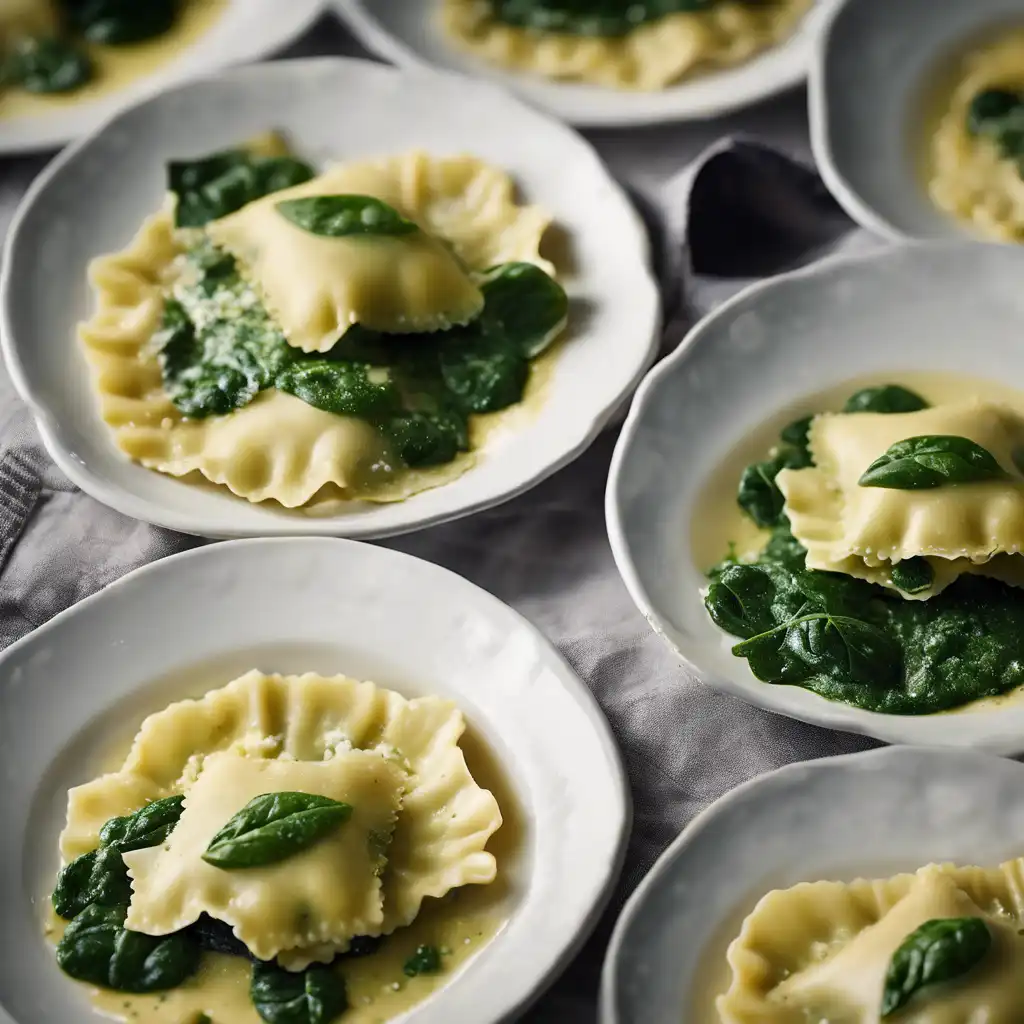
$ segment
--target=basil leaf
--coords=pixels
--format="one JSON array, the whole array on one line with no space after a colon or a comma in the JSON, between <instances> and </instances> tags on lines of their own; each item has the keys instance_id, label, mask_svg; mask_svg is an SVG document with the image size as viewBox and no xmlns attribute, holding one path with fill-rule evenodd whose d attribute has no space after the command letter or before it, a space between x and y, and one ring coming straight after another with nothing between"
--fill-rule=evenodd
<instances>
[{"instance_id":1,"label":"basil leaf","mask_svg":"<svg viewBox=\"0 0 1024 1024\"><path fill-rule=\"evenodd\" d=\"M491 0L492 17L499 22L547 33L557 33L599 37L615 37L625 35L641 25L677 13L707 10L713 7L717 0L638 0L626 3L621 0Z\"/></svg>"},{"instance_id":2,"label":"basil leaf","mask_svg":"<svg viewBox=\"0 0 1024 1024\"><path fill-rule=\"evenodd\" d=\"M907 490L930 489L945 485L975 482L1001 478L1007 476L989 451L967 438L947 435L923 435L909 438L894 444L868 467L859 480L859 486L889 488Z\"/></svg>"},{"instance_id":3,"label":"basil leaf","mask_svg":"<svg viewBox=\"0 0 1024 1024\"><path fill-rule=\"evenodd\" d=\"M413 955L404 963L403 972L411 978L422 974L431 974L440 972L442 968L441 955L437 947L430 945L419 945Z\"/></svg>"},{"instance_id":4,"label":"basil leaf","mask_svg":"<svg viewBox=\"0 0 1024 1024\"><path fill-rule=\"evenodd\" d=\"M565 291L557 281L536 265L523 262L511 262L489 270L480 285L484 300L484 308L475 326L486 334L500 336L514 346L528 359L534 358L550 346L567 325L569 301Z\"/></svg>"},{"instance_id":5,"label":"basil leaf","mask_svg":"<svg viewBox=\"0 0 1024 1024\"><path fill-rule=\"evenodd\" d=\"M102 846L115 848L120 854L158 845L164 842L176 826L183 809L184 797L179 794L151 802L132 814L110 819L100 830L100 841Z\"/></svg>"},{"instance_id":6,"label":"basil leaf","mask_svg":"<svg viewBox=\"0 0 1024 1024\"><path fill-rule=\"evenodd\" d=\"M269 1024L329 1024L343 1014L349 1005L343 978L328 967L320 965L311 966L305 972L288 972L273 964L257 963L253 968L250 986L250 997L260 1018Z\"/></svg>"},{"instance_id":7,"label":"basil leaf","mask_svg":"<svg viewBox=\"0 0 1024 1024\"><path fill-rule=\"evenodd\" d=\"M418 226L389 205L374 197L358 195L323 195L280 201L275 207L283 217L300 229L319 236L334 238L365 235L380 236L399 236L419 231Z\"/></svg>"},{"instance_id":8,"label":"basil leaf","mask_svg":"<svg viewBox=\"0 0 1024 1024\"><path fill-rule=\"evenodd\" d=\"M69 863L60 871L51 899L55 911L60 917L70 920L75 918L92 903L106 906L127 903L133 894L127 870L119 850L108 848L102 848L82 855Z\"/></svg>"},{"instance_id":9,"label":"basil leaf","mask_svg":"<svg viewBox=\"0 0 1024 1024\"><path fill-rule=\"evenodd\" d=\"M934 570L925 557L911 557L893 565L890 574L893 585L905 593L910 594L919 593L931 587L934 581Z\"/></svg>"},{"instance_id":10,"label":"basil leaf","mask_svg":"<svg viewBox=\"0 0 1024 1024\"><path fill-rule=\"evenodd\" d=\"M155 992L176 987L199 968L200 954L198 945L183 932L157 938L124 928L128 904L105 906L94 904L85 908L69 925L59 943L56 952L57 963L64 972L77 980L120 991L139 993Z\"/></svg>"},{"instance_id":11,"label":"basil leaf","mask_svg":"<svg viewBox=\"0 0 1024 1024\"><path fill-rule=\"evenodd\" d=\"M851 395L841 410L845 413L869 412L889 414L908 413L922 410L928 408L928 403L918 394L899 385L883 385L863 389Z\"/></svg>"},{"instance_id":12,"label":"basil leaf","mask_svg":"<svg viewBox=\"0 0 1024 1024\"><path fill-rule=\"evenodd\" d=\"M907 1004L915 994L925 987L958 978L976 966L987 954L992 944L992 934L983 919L973 917L934 919L924 923L907 937L892 956L885 979L880 1013L883 1018L890 1016Z\"/></svg>"},{"instance_id":13,"label":"basil leaf","mask_svg":"<svg viewBox=\"0 0 1024 1024\"><path fill-rule=\"evenodd\" d=\"M11 82L30 92L38 94L54 94L74 91L92 79L94 72L93 64L88 55L72 43L62 39L52 38L22 38L17 41L4 65L2 78L7 82Z\"/></svg>"},{"instance_id":14,"label":"basil leaf","mask_svg":"<svg viewBox=\"0 0 1024 1024\"><path fill-rule=\"evenodd\" d=\"M314 176L313 168L301 161L287 156L258 156L242 150L229 150L193 160L171 162L168 166L168 187L177 197L175 224L179 227L199 227L236 211L251 202L277 191L303 183Z\"/></svg>"},{"instance_id":15,"label":"basil leaf","mask_svg":"<svg viewBox=\"0 0 1024 1024\"><path fill-rule=\"evenodd\" d=\"M225 870L244 869L278 862L305 850L333 832L350 818L352 810L350 805L323 796L298 792L276 792L255 797L230 819L212 838L203 858L207 863Z\"/></svg>"},{"instance_id":16,"label":"basil leaf","mask_svg":"<svg viewBox=\"0 0 1024 1024\"><path fill-rule=\"evenodd\" d=\"M179 0L112 0L58 0L71 28L84 35L92 42L107 45L120 45L141 42L164 34L173 27L179 12Z\"/></svg>"}]
</instances>

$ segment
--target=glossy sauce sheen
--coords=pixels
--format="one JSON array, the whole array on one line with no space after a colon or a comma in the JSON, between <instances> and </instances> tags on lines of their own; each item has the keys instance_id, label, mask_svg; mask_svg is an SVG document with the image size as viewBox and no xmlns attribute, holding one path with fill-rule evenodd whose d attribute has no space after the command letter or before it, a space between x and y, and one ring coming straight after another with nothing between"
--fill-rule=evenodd
<instances>
[{"instance_id":1,"label":"glossy sauce sheen","mask_svg":"<svg viewBox=\"0 0 1024 1024\"><path fill-rule=\"evenodd\" d=\"M349 1008L339 1019L339 1024L383 1024L416 1005L445 984L501 930L510 915L518 863L525 845L525 826L519 801L485 741L469 727L459 742L474 778L497 797L504 821L486 847L497 859L498 877L489 885L467 885L440 899L427 899L413 924L390 935L374 955L338 961L335 969L345 978ZM159 1024L197 1024L205 1013L214 1024L261 1024L249 997L250 963L244 958L205 952L200 972L179 988L150 995L134 995L82 985L95 1009L113 1020ZM449 951L443 954L441 973L407 978L402 969L421 943ZM121 767L132 738L123 733L95 763L94 775ZM44 909L43 929L50 943L58 942L67 924L52 912L48 891L38 902Z\"/></svg>"},{"instance_id":2,"label":"glossy sauce sheen","mask_svg":"<svg viewBox=\"0 0 1024 1024\"><path fill-rule=\"evenodd\" d=\"M95 77L81 88L65 94L34 94L21 89L0 88L0 119L44 116L49 112L98 99L119 91L139 79L143 78L174 60L214 26L226 9L228 0L184 0L177 22L166 34L145 42L123 46L86 46L87 50L94 63Z\"/></svg>"}]
</instances>

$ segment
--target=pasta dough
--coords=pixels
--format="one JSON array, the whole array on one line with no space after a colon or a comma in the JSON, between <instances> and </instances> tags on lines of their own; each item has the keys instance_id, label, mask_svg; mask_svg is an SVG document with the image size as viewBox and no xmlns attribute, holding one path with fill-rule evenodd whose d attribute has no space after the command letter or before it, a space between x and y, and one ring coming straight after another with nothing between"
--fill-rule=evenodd
<instances>
[{"instance_id":1,"label":"pasta dough","mask_svg":"<svg viewBox=\"0 0 1024 1024\"><path fill-rule=\"evenodd\" d=\"M413 921L426 897L440 897L461 885L490 883L496 876L496 860L484 847L503 820L494 795L475 784L458 744L466 723L453 703L433 696L407 700L395 692L342 677L264 675L255 670L201 699L178 702L145 719L121 769L70 791L67 823L61 837L61 852L66 861L97 846L101 825L110 817L123 814L161 796L184 792L187 798L202 781L210 764L225 755L230 763L246 758L267 763L329 765L354 750L373 751L372 758L392 761L404 771L402 808L388 851L388 863L381 877L381 918L367 925L375 934L388 933ZM300 969L313 960L329 961L348 941L334 936L280 956L288 968ZM156 927L175 927L159 918ZM222 815L225 821L238 807Z\"/></svg>"},{"instance_id":2,"label":"pasta dough","mask_svg":"<svg viewBox=\"0 0 1024 1024\"><path fill-rule=\"evenodd\" d=\"M767 894L755 907L727 954L733 977L728 991L716 1003L724 1024L879 1024L884 980L891 956L909 934L929 919L957 917L984 917L993 937L993 946L980 965L953 981L922 989L894 1019L901 1024L1015 1024L1024 998L1024 938L1018 932L1024 908L1021 861L1013 861L997 869L930 865L913 875L900 875L884 881L814 882Z\"/></svg>"},{"instance_id":3,"label":"pasta dough","mask_svg":"<svg viewBox=\"0 0 1024 1024\"><path fill-rule=\"evenodd\" d=\"M1002 34L998 40L973 51L963 61L948 106L930 140L929 194L938 206L959 219L970 223L984 235L1006 241L1024 241L1024 180L1015 161L1003 158L993 140L972 135L967 128L968 113L972 100L982 91L994 88L1024 90L1024 29Z\"/></svg>"},{"instance_id":4,"label":"pasta dough","mask_svg":"<svg viewBox=\"0 0 1024 1024\"><path fill-rule=\"evenodd\" d=\"M457 45L496 64L557 79L574 79L620 89L659 90L700 69L740 64L787 37L812 4L812 0L780 0L765 4L722 2L706 11L667 15L636 28L625 36L611 38L540 32L505 24L491 17L490 6L480 0L446 0L442 12L445 31Z\"/></svg>"},{"instance_id":5,"label":"pasta dough","mask_svg":"<svg viewBox=\"0 0 1024 1024\"><path fill-rule=\"evenodd\" d=\"M54 35L59 27L59 23L56 10L51 0L4 0L0 7L0 45L23 36L33 36Z\"/></svg>"},{"instance_id":6,"label":"pasta dough","mask_svg":"<svg viewBox=\"0 0 1024 1024\"><path fill-rule=\"evenodd\" d=\"M266 308L282 329L290 344L307 352L327 352L351 324L388 333L411 333L441 330L473 320L483 307L483 296L462 265L444 244L423 230L406 235L328 238L315 235L291 223L276 208L279 202L312 196L358 194L353 174L342 167L296 187L276 192L209 226L210 238L237 258L245 275L260 294ZM379 185L366 193L396 205ZM413 212L397 207L402 214L413 218ZM374 175L367 184L373 188Z\"/></svg>"},{"instance_id":7,"label":"pasta dough","mask_svg":"<svg viewBox=\"0 0 1024 1024\"><path fill-rule=\"evenodd\" d=\"M1024 486L1014 462L1018 451L1024 449L1024 420L1010 409L989 402L967 402L901 414L822 414L814 418L809 437L815 467L780 472L777 479L795 537L807 548L807 568L841 572L891 587L891 564L917 556L927 556L936 573L932 588L905 598L926 599L942 590L964 571L975 571L1014 583L1024 583L1024 570L1019 553L1024 542ZM897 441L928 434L965 436L990 451L1011 478L917 491L858 486L858 480L870 464Z\"/></svg>"},{"instance_id":8,"label":"pasta dough","mask_svg":"<svg viewBox=\"0 0 1024 1024\"><path fill-rule=\"evenodd\" d=\"M236 936L260 959L269 960L285 951L324 944L341 949L355 936L380 934L383 922L378 835L392 833L405 783L405 774L399 766L372 752L347 751L325 762L248 758L236 753L214 753L205 759L198 779L186 789L182 816L165 844L124 854L134 888L126 927L152 935L170 934L194 922L203 912L232 926ZM352 817L328 837L283 862L244 870L223 870L201 859L213 836L252 798L268 793L287 791L316 794L352 805Z\"/></svg>"},{"instance_id":9,"label":"pasta dough","mask_svg":"<svg viewBox=\"0 0 1024 1024\"><path fill-rule=\"evenodd\" d=\"M327 413L271 387L249 405L227 415L187 421L164 393L160 365L148 342L160 326L165 292L177 276L181 244L174 230L170 208L148 218L127 250L94 261L89 275L97 295L96 311L79 333L99 396L101 413L121 450L145 467L179 477L195 473L253 502L273 500L290 509L305 506L327 493L344 499L399 500L448 480L473 464L469 456L435 472L404 474L398 481L381 436L364 420ZM414 152L395 157L343 165L325 175L339 188L362 194L372 192L409 215L427 231L449 242L456 257L472 270L481 271L498 263L529 261L552 273L554 269L538 252L551 218L538 207L516 205L511 178L469 155L436 159Z\"/></svg>"}]
</instances>

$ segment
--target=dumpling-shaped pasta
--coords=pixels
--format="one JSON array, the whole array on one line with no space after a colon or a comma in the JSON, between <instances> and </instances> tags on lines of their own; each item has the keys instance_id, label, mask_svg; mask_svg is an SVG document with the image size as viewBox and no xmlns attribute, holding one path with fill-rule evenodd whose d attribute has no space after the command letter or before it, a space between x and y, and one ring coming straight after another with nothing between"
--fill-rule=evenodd
<instances>
[{"instance_id":1,"label":"dumpling-shaped pasta","mask_svg":"<svg viewBox=\"0 0 1024 1024\"><path fill-rule=\"evenodd\" d=\"M144 720L121 770L70 791L68 820L60 842L65 860L95 847L102 824L109 817L133 810L133 794L140 793L138 805L171 793L188 792L211 755L226 751L245 757L327 763L351 749L373 751L399 763L406 773L401 811L388 851L388 861L382 877L383 919L378 931L388 933L413 921L425 897L440 897L461 885L490 883L496 876L496 861L484 847L502 822L496 799L473 780L458 743L465 728L464 716L452 702L433 696L407 700L398 693L344 677L265 675L255 670L200 699L178 702ZM297 970L312 960L329 960L343 945L327 942L307 949L287 962Z\"/></svg>"},{"instance_id":2,"label":"dumpling-shaped pasta","mask_svg":"<svg viewBox=\"0 0 1024 1024\"><path fill-rule=\"evenodd\" d=\"M558 79L574 79L622 89L660 90L704 66L726 66L740 63L787 36L810 5L812 0L780 0L766 5L723 1L705 10L665 15L619 36L608 37L540 31L503 23L494 17L489 3L478 0L446 0L442 13L445 28L450 38L463 48L494 63Z\"/></svg>"},{"instance_id":3,"label":"dumpling-shaped pasta","mask_svg":"<svg viewBox=\"0 0 1024 1024\"><path fill-rule=\"evenodd\" d=\"M805 1024L810 1020L854 1024L879 1024L886 973L894 953L909 935L927 921L945 918L983 917L993 938L991 950L970 972L948 982L922 988L895 1018L902 1024L965 1024L983 1020L988 1024L1014 1024L1024 1003L1024 938L1019 933L1022 905L1021 862L1015 861L994 870L931 865L912 875L901 875L884 881L826 882L806 883L764 896L747 919L727 954L733 982L716 1004L723 1024Z\"/></svg>"},{"instance_id":4,"label":"dumpling-shaped pasta","mask_svg":"<svg viewBox=\"0 0 1024 1024\"><path fill-rule=\"evenodd\" d=\"M906 597L928 599L965 572L975 571L1016 583L1024 582L1024 570L1019 553L1024 545L1024 483L1014 460L1024 448L1024 420L1016 412L995 403L972 401L899 414L861 413L820 414L812 422L809 438L814 467L780 472L777 479L795 537L806 547L808 568L841 572L891 587L891 564L917 556L927 557L936 575L931 588ZM966 438L987 449L1008 474L1003 478L917 491L865 486L858 483L865 470L895 442L924 435L952 435Z\"/></svg>"},{"instance_id":5,"label":"dumpling-shaped pasta","mask_svg":"<svg viewBox=\"0 0 1024 1024\"><path fill-rule=\"evenodd\" d=\"M383 838L392 832L405 785L405 773L399 766L374 752L348 751L321 762L246 757L237 753L219 752L205 758L198 778L186 789L182 816L164 844L124 854L134 888L126 922L128 928L152 935L167 935L195 922L203 912L228 924L254 955L267 961L283 952L327 943L341 949L355 936L380 934L384 922L380 878ZM226 870L201 859L216 833L254 797L276 792L295 792L323 796L351 805L351 817L328 836L286 860L260 867Z\"/></svg>"},{"instance_id":6,"label":"dumpling-shaped pasta","mask_svg":"<svg viewBox=\"0 0 1024 1024\"><path fill-rule=\"evenodd\" d=\"M208 233L215 242L233 255L290 344L307 352L327 352L353 323L387 333L410 333L441 330L473 320L483 308L483 295L459 260L445 244L424 229L398 235L353 235L326 238L296 225L277 208L280 203L302 198L351 194L368 195L392 204L387 179L377 183L371 174L364 190L357 193L350 173L343 166L303 184L271 194L208 226ZM403 215L415 220L415 212L399 208Z\"/></svg>"}]
</instances>

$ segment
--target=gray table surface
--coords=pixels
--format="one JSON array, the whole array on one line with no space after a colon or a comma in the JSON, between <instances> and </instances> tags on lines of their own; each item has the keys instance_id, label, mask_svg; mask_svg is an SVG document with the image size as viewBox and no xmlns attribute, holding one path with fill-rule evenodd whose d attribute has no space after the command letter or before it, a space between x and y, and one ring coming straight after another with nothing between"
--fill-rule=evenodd
<instances>
[{"instance_id":1,"label":"gray table surface","mask_svg":"<svg viewBox=\"0 0 1024 1024\"><path fill-rule=\"evenodd\" d=\"M658 854L696 812L744 778L802 757L855 750L863 744L745 707L688 679L631 604L614 569L604 533L602 497L613 436L606 433L578 463L520 499L479 518L489 530L504 531L503 551L471 549L458 523L390 542L391 546L441 562L495 593L542 627L596 692L618 738L633 783L636 820L627 867L611 907L581 955L525 1019L541 1022L594 1021L597 981L607 937L621 902ZM601 130L588 135L618 177L641 188L656 188L720 136L742 134L756 137L796 156L809 158L805 92L801 89L719 121L634 130ZM86 594L79 575L63 566L59 551L43 559L30 544L20 562L16 554L6 571L8 584L17 577L28 590L46 590L48 607L68 605ZM22 194L52 154L0 160L0 239ZM367 56L337 23L326 17L284 56L336 54ZM94 523L93 551L124 536L125 526L113 513ZM17 402L5 371L0 372L0 438ZM530 556L560 538L558 560ZM101 563L89 582L90 589L114 576ZM58 515L62 504L55 498L47 514ZM42 521L35 529L37 545L47 526ZM682 755L675 759L664 756L671 747Z\"/></svg>"}]
</instances>

